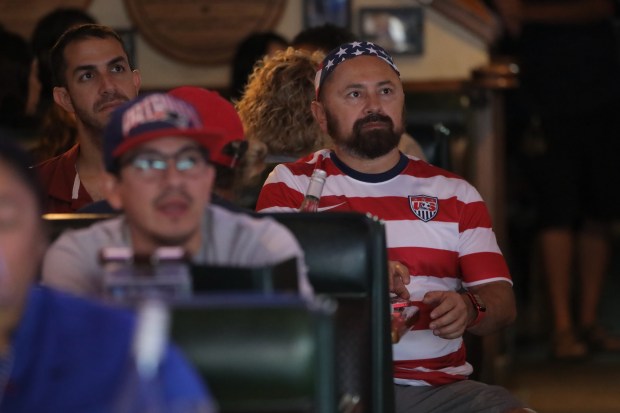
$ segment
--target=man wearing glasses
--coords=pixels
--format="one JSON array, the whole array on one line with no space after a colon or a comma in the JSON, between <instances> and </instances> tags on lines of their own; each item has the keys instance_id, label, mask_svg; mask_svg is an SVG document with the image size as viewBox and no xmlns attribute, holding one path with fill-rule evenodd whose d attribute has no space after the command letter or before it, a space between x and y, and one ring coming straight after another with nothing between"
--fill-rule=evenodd
<instances>
[{"instance_id":1,"label":"man wearing glasses","mask_svg":"<svg viewBox=\"0 0 620 413\"><path fill-rule=\"evenodd\" d=\"M276 264L297 257L300 292L304 295L311 294L312 290L306 278L301 249L293 235L285 228L271 219L254 218L246 214L233 212L211 203L211 193L215 177L214 167L209 162L209 153L220 153L224 130L208 124L188 102L166 94L152 94L131 101L117 109L113 114L104 134L104 163L108 173L104 182L107 200L113 208L123 210L124 214L116 218L95 224L88 228L63 234L48 250L43 265L43 282L51 286L84 295L98 295L101 291L103 269L99 262L100 250L105 247L131 247L136 254L152 255L158 247L181 246L194 263L225 266L263 266ZM217 104L215 100L203 104Z\"/></svg>"}]
</instances>

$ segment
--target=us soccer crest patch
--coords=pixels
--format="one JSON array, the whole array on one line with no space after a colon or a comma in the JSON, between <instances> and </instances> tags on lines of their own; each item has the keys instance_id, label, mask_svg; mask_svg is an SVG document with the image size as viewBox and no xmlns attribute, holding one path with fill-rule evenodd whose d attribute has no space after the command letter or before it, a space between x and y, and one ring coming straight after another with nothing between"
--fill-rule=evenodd
<instances>
[{"instance_id":1,"label":"us soccer crest patch","mask_svg":"<svg viewBox=\"0 0 620 413\"><path fill-rule=\"evenodd\" d=\"M413 213L422 221L427 222L434 218L437 214L439 207L438 198L429 196L421 195L408 195L409 203L410 207Z\"/></svg>"}]
</instances>

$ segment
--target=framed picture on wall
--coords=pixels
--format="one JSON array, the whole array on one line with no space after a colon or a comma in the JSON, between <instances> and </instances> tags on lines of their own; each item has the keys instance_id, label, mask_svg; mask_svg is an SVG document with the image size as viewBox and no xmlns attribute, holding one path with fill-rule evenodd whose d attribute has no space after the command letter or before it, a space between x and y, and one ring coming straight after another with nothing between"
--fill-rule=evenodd
<instances>
[{"instance_id":1,"label":"framed picture on wall","mask_svg":"<svg viewBox=\"0 0 620 413\"><path fill-rule=\"evenodd\" d=\"M349 28L351 11L351 0L303 0L303 11L304 27L306 28L318 26L328 23L345 28Z\"/></svg>"},{"instance_id":2,"label":"framed picture on wall","mask_svg":"<svg viewBox=\"0 0 620 413\"><path fill-rule=\"evenodd\" d=\"M359 8L359 28L360 34L364 40L370 41L376 43L384 48L392 54L422 55L424 48L423 30L424 20L424 10L420 7L373 8Z\"/></svg>"}]
</instances>

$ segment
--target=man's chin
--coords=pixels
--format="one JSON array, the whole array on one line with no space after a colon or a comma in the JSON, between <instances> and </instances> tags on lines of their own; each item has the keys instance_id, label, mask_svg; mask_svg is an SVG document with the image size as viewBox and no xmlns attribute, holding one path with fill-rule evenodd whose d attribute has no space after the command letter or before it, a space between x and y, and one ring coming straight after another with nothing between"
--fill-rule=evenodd
<instances>
[{"instance_id":1,"label":"man's chin","mask_svg":"<svg viewBox=\"0 0 620 413\"><path fill-rule=\"evenodd\" d=\"M154 234L153 238L158 246L165 247L174 247L178 246L182 247L186 246L191 239L194 234L193 232L167 231L160 231L156 234Z\"/></svg>"}]
</instances>

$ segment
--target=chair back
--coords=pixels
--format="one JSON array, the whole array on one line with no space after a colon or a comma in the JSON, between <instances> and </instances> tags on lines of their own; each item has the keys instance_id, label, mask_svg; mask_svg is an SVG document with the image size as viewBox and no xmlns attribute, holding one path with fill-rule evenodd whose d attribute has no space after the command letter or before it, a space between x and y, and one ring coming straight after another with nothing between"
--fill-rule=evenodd
<instances>
[{"instance_id":1,"label":"chair back","mask_svg":"<svg viewBox=\"0 0 620 413\"><path fill-rule=\"evenodd\" d=\"M199 264L192 264L190 270L192 281L192 290L195 295L219 292L249 291L262 292L267 294L288 292L297 295L299 290L298 284L297 261L295 257L277 264L257 267L240 267L218 266Z\"/></svg>"},{"instance_id":2,"label":"chair back","mask_svg":"<svg viewBox=\"0 0 620 413\"><path fill-rule=\"evenodd\" d=\"M338 307L334 321L336 332L337 395L342 406L340 412L381 412L390 413L394 411L392 350L390 331L389 298L387 281L387 255L384 224L364 214L345 212L326 213L277 213L267 214L286 226L295 235L304 251L310 281L317 294L323 294L336 300ZM84 227L111 216L103 214L60 214L56 216L48 214L45 218L51 226L52 234L56 236L64 229Z\"/></svg>"},{"instance_id":3,"label":"chair back","mask_svg":"<svg viewBox=\"0 0 620 413\"><path fill-rule=\"evenodd\" d=\"M309 304L296 297L272 295L229 295L215 294L196 298L189 302L172 306L171 337L202 375L219 405L221 413L307 413L333 413L337 412L335 392L335 359L332 317L334 302L320 301Z\"/></svg>"},{"instance_id":4,"label":"chair back","mask_svg":"<svg viewBox=\"0 0 620 413\"><path fill-rule=\"evenodd\" d=\"M335 321L336 332L338 388L342 411L361 412L394 412L392 345L390 335L389 299L387 271L387 254L384 224L378 220L361 213L295 213L272 213L268 214L291 230L298 240L304 252L309 279L316 293L326 295L336 300L338 304Z\"/></svg>"},{"instance_id":5,"label":"chair back","mask_svg":"<svg viewBox=\"0 0 620 413\"><path fill-rule=\"evenodd\" d=\"M117 216L117 214L97 213L52 213L48 214L44 214L43 217L44 221L48 227L51 241L53 241L60 236L63 231L70 229L78 229L87 227L97 222Z\"/></svg>"}]
</instances>

